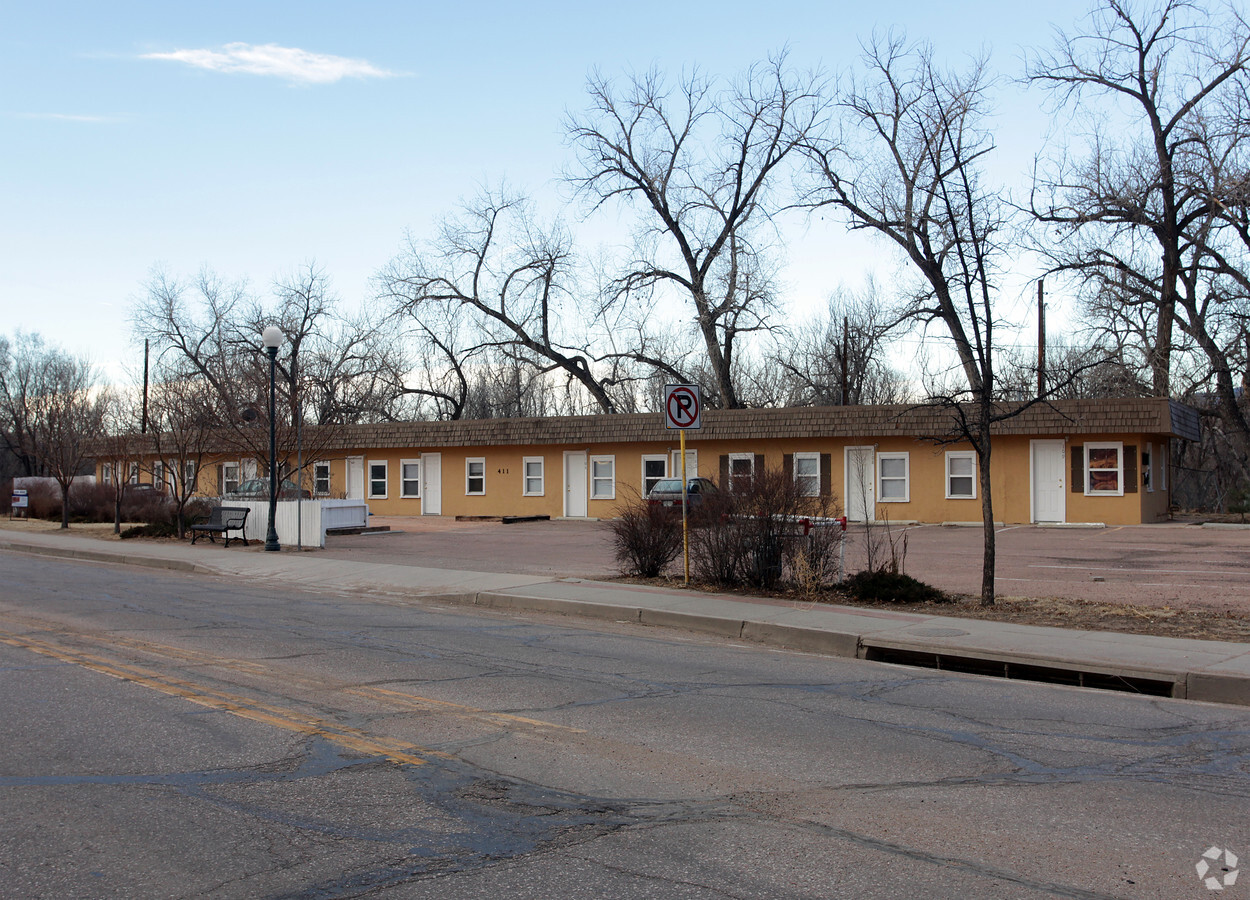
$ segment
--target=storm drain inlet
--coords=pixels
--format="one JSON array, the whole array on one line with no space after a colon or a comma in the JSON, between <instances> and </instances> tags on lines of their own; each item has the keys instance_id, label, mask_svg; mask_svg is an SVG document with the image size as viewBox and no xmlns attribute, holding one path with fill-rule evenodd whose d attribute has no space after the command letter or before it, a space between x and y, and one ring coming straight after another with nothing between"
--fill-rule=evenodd
<instances>
[{"instance_id":1,"label":"storm drain inlet","mask_svg":"<svg viewBox=\"0 0 1250 900\"><path fill-rule=\"evenodd\" d=\"M867 660L998 678L1056 684L1153 696L1170 697L1175 696L1175 682L1167 679L1120 675L1069 668L1006 661L926 651L909 650L870 645L863 645L863 658Z\"/></svg>"}]
</instances>

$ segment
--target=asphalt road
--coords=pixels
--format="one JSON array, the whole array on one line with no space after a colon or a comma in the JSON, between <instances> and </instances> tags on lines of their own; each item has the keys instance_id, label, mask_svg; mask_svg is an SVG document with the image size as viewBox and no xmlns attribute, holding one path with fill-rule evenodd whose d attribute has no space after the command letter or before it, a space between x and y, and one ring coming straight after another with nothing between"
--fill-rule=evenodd
<instances>
[{"instance_id":1,"label":"asphalt road","mask_svg":"<svg viewBox=\"0 0 1250 900\"><path fill-rule=\"evenodd\" d=\"M7 897L766 898L957 897L961 898L1250 896L1250 876L1215 896L1194 871L1203 851L1220 846L1250 860L1250 710L961 676L769 650L634 626L439 608L378 597L275 591L226 580L0 554L5 587L0 606L0 895Z\"/></svg>"}]
</instances>

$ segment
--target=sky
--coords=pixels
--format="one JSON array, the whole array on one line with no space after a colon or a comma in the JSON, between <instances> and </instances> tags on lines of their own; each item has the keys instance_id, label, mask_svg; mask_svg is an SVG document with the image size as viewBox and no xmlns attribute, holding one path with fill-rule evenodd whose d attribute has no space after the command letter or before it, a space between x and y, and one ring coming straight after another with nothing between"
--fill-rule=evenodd
<instances>
[{"instance_id":1,"label":"sky","mask_svg":"<svg viewBox=\"0 0 1250 900\"><path fill-rule=\"evenodd\" d=\"M595 70L612 77L655 67L674 75L691 66L729 77L786 46L794 67L845 71L874 29L902 28L954 65L983 49L1007 80L1020 76L1024 46L1049 46L1055 25L1071 31L1089 11L1089 1L1030 4L952 0L943 4L906 2L633 2L629 4L356 2L68 3L8 3L0 35L0 334L32 331L97 363L106 380L123 381L142 356L132 337L131 311L155 266L185 277L205 266L266 294L275 279L314 259L327 272L347 306L369 303L371 276L397 253L406 230L421 238L462 200L501 180L557 207L568 192L558 172L572 158L561 127L565 113L586 107L586 75ZM897 270L888 248L847 234L834 220L795 220L783 231L785 301L796 316L822 305L833 288ZM1021 188L1046 130L1041 94L1008 80L999 88L996 174ZM1027 272L1021 272L1011 295L1025 317ZM586 252L603 232L587 223Z\"/></svg>"}]
</instances>

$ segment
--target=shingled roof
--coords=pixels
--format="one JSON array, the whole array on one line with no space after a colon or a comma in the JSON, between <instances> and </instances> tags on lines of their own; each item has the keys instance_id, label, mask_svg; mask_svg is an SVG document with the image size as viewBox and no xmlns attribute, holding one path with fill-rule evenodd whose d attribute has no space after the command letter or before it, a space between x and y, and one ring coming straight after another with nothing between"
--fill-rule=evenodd
<instances>
[{"instance_id":1,"label":"shingled roof","mask_svg":"<svg viewBox=\"0 0 1250 900\"><path fill-rule=\"evenodd\" d=\"M335 427L333 436L321 446L332 450L535 445L575 445L636 442L661 443L676 440L676 433L666 429L661 413L367 424ZM750 441L781 438L855 438L909 436L921 439L940 439L953 436L954 411L937 405L888 405L878 406L810 407L703 411L701 430L691 433L700 440ZM1197 412L1167 399L1103 399L1095 400L1059 400L1034 405L994 425L994 435L1075 435L1101 433L1133 433L1169 435L1189 440L1199 439ZM1012 406L999 404L1000 412Z\"/></svg>"}]
</instances>

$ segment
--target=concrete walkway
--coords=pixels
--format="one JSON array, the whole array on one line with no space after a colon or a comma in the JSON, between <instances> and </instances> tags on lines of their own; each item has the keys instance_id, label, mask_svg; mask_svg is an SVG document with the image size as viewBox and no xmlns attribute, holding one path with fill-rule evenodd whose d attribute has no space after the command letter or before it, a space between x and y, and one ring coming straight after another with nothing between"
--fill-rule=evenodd
<instances>
[{"instance_id":1,"label":"concrete walkway","mask_svg":"<svg viewBox=\"0 0 1250 900\"><path fill-rule=\"evenodd\" d=\"M129 564L310 588L368 592L501 609L550 612L695 631L782 648L1016 678L1064 683L1223 703L1250 705L1250 644L1074 630L816 604L782 603L675 589L546 576L491 573L336 559L317 553L269 553L205 543L198 545L104 541L72 534L0 531L0 549L75 559Z\"/></svg>"}]
</instances>

